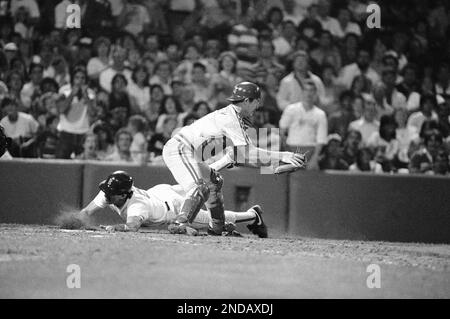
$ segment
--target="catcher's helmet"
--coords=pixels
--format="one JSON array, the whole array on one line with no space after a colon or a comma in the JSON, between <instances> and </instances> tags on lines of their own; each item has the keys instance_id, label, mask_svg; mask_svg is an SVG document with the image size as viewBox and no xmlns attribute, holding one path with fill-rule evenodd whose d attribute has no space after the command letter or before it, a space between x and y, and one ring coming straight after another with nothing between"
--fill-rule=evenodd
<instances>
[{"instance_id":1,"label":"catcher's helmet","mask_svg":"<svg viewBox=\"0 0 450 319\"><path fill-rule=\"evenodd\" d=\"M0 126L0 157L2 157L8 148L11 144L11 138L7 137L2 126Z\"/></svg>"},{"instance_id":2,"label":"catcher's helmet","mask_svg":"<svg viewBox=\"0 0 450 319\"><path fill-rule=\"evenodd\" d=\"M107 196L120 195L126 194L131 195L132 193L133 180L131 176L127 173L123 171L116 171L109 175L107 179L103 181L99 185L99 187Z\"/></svg>"},{"instance_id":3,"label":"catcher's helmet","mask_svg":"<svg viewBox=\"0 0 450 319\"><path fill-rule=\"evenodd\" d=\"M232 97L231 95L227 100L233 102L238 102L242 101L247 98L254 99L259 99L261 96L261 91L258 85L255 84L251 82L241 82L234 86Z\"/></svg>"}]
</instances>

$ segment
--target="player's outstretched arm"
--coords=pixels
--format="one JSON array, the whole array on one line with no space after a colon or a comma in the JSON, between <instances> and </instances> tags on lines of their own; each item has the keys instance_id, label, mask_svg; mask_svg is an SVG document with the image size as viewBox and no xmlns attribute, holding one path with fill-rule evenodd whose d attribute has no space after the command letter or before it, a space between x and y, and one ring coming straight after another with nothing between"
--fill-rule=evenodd
<instances>
[{"instance_id":1,"label":"player's outstretched arm","mask_svg":"<svg viewBox=\"0 0 450 319\"><path fill-rule=\"evenodd\" d=\"M87 205L87 206L80 211L80 218L85 219L87 219L94 214L100 211L102 208L100 207L92 201Z\"/></svg>"},{"instance_id":2,"label":"player's outstretched arm","mask_svg":"<svg viewBox=\"0 0 450 319\"><path fill-rule=\"evenodd\" d=\"M132 217L127 218L127 223L125 224L121 224L106 226L102 226L102 229L103 228L109 232L116 232L114 231L123 232L137 232L141 226L142 224L142 219L139 217L132 216Z\"/></svg>"},{"instance_id":3,"label":"player's outstretched arm","mask_svg":"<svg viewBox=\"0 0 450 319\"><path fill-rule=\"evenodd\" d=\"M299 154L291 152L287 152L271 151L256 147L251 144L249 145L240 147L236 147L236 164L251 167L271 166L274 163L279 163L280 161L287 164L290 164L296 167L300 168L304 167L306 160L306 156L303 154Z\"/></svg>"}]
</instances>

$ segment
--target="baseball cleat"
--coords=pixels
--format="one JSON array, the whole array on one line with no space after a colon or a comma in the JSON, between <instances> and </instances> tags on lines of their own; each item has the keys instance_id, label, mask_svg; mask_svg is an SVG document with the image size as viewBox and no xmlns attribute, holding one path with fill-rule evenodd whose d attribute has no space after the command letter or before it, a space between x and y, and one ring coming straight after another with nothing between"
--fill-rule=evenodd
<instances>
[{"instance_id":1,"label":"baseball cleat","mask_svg":"<svg viewBox=\"0 0 450 319\"><path fill-rule=\"evenodd\" d=\"M267 227L264 222L262 218L263 213L262 208L258 205L256 205L249 209L249 211L253 211L256 213L256 217L257 217L254 223L250 225L247 225L247 228L254 234L261 238L267 238L268 236L268 232Z\"/></svg>"},{"instance_id":2,"label":"baseball cleat","mask_svg":"<svg viewBox=\"0 0 450 319\"><path fill-rule=\"evenodd\" d=\"M187 224L185 223L173 223L168 225L168 231L172 234L185 234L191 236L196 236L198 235L198 231Z\"/></svg>"}]
</instances>

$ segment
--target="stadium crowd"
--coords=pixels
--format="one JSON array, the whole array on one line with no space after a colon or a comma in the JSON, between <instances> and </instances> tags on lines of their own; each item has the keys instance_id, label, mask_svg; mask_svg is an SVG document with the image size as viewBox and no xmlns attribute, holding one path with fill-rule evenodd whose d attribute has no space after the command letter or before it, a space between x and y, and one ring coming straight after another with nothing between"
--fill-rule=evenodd
<instances>
[{"instance_id":1,"label":"stadium crowd","mask_svg":"<svg viewBox=\"0 0 450 319\"><path fill-rule=\"evenodd\" d=\"M262 89L262 106L249 126L267 128L266 143L286 149L310 148L314 150L307 169L363 171L378 173L415 173L449 175L450 123L450 2L442 0L378 1L381 11L381 28L370 28L367 23L367 0L129 0L8 0L0 2L0 85L1 125L14 142L4 157L47 158L132 162L143 164L161 161L162 147L176 129L228 104L227 99L236 83L248 80L259 84ZM66 9L71 4L79 4L82 28L66 28L70 14Z\"/></svg>"}]
</instances>

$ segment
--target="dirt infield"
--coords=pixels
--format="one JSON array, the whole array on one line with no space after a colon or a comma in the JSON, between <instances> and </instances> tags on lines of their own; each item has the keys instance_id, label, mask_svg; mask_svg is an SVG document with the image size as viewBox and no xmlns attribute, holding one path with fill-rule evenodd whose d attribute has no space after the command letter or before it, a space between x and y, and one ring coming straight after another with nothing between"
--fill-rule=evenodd
<instances>
[{"instance_id":1,"label":"dirt infield","mask_svg":"<svg viewBox=\"0 0 450 319\"><path fill-rule=\"evenodd\" d=\"M450 298L450 245L437 245L344 241L284 237L261 239L246 234L244 238L210 237L190 237L179 235L171 235L161 230L148 230L138 233L114 233L83 231L65 231L49 226L29 226L0 224L0 298L166 298L183 299L212 298L216 299L265 298L295 299L300 298ZM371 264L379 264L381 272L381 288L369 289L366 283L369 274L366 268ZM68 276L67 267L72 264L80 265L81 274L81 288L69 289L66 282Z\"/></svg>"}]
</instances>

